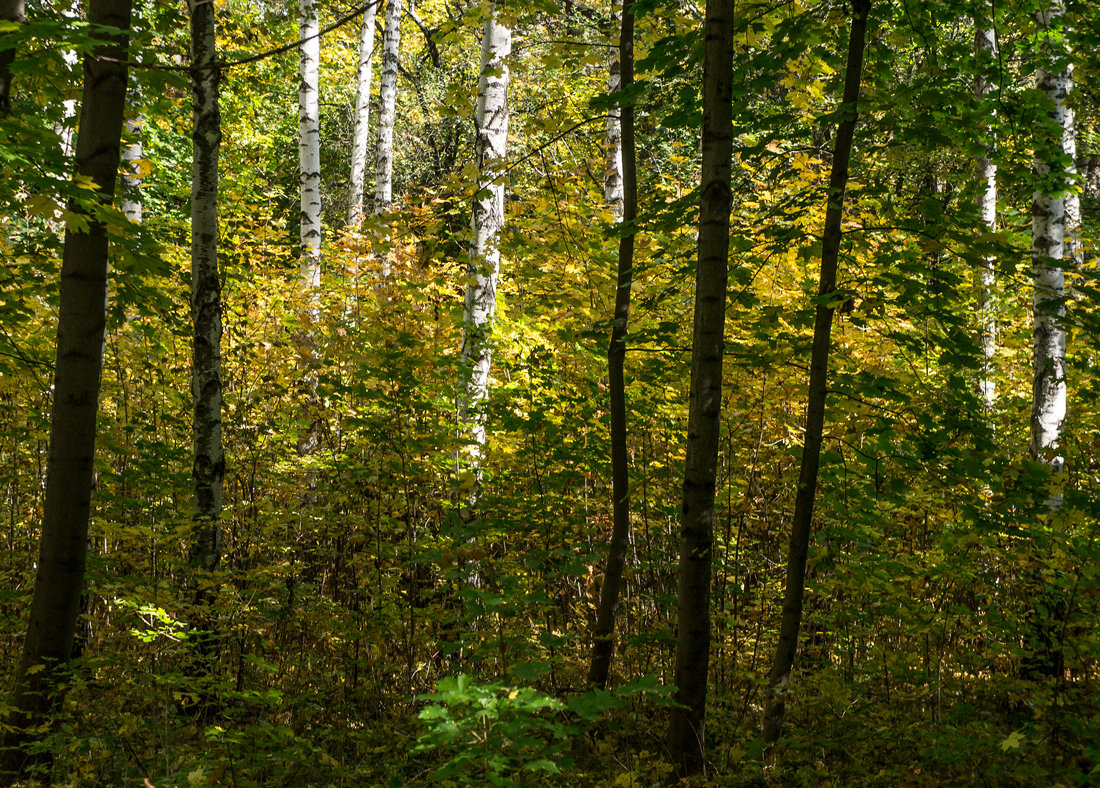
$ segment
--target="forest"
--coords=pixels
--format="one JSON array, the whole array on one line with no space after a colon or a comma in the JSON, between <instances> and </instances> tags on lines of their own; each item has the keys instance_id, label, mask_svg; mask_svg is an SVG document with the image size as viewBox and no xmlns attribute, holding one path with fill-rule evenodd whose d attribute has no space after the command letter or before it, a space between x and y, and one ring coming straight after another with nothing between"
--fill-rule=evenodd
<instances>
[{"instance_id":1,"label":"forest","mask_svg":"<svg viewBox=\"0 0 1100 788\"><path fill-rule=\"evenodd\" d=\"M338 0L0 0L0 786L914 786L1100 785L1100 283L1093 245L1100 176L1100 10L1085 0Z\"/></svg>"}]
</instances>

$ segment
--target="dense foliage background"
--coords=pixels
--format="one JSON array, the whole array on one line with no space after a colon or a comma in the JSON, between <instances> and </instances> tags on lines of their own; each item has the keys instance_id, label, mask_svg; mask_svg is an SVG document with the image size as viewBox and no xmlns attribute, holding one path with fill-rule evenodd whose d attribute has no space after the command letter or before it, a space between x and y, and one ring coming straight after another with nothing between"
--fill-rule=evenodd
<instances>
[{"instance_id":1,"label":"dense foliage background","mask_svg":"<svg viewBox=\"0 0 1100 788\"><path fill-rule=\"evenodd\" d=\"M196 680L185 621L191 508L189 263L190 94L185 63L187 22L178 5L144 2L135 19L133 115L143 117L142 225L116 222L85 613L71 691L42 743L56 758L46 783L84 785L433 785L466 784L654 785L670 774L663 753L672 656L697 204L701 10L695 3L638 3L639 235L627 367L633 523L611 693L585 690L585 675L610 518L605 355L613 300L617 228L601 194L609 9L580 2L505 5L515 29L505 231L485 474L476 522L461 517L462 479L453 478L466 247L475 182L472 127L483 10L476 4L424 1L402 37L394 211L350 233L343 228L357 47L354 20L322 38L323 292L314 369L301 368L295 49L224 69L221 208L226 456L225 546L215 603L216 671ZM1073 93L1085 203L1083 264L1069 273L1066 473L1056 478L1026 455L1031 402L1030 212L1035 141L1049 132L1033 79L1036 30L1026 0L996 8L998 81L989 100L974 99L973 2L876 2L847 202L838 313L806 613L785 738L766 756L758 731L765 676L776 637L788 530L798 466L820 235L848 16L839 2L739 3L736 10L734 203L715 561L707 784L1089 785L1100 769L1098 473L1100 429L1094 230L1096 9L1071 3L1066 23L1079 86ZM13 113L0 121L0 411L0 666L18 664L42 514L61 237L72 186L63 101L79 97L80 71L63 53L88 49L87 29L60 4L30 3L27 26L0 26L0 38L17 43ZM296 40L295 8L234 0L217 3L219 50L229 62ZM981 403L977 276L986 255L997 256L997 400L991 413ZM976 166L992 106L1001 194L997 232L980 229ZM187 711L204 692L219 700L210 720ZM319 428L319 449L302 455L296 445L311 423ZM1048 510L1051 484L1063 490L1064 506ZM322 26L350 9L323 8Z\"/></svg>"}]
</instances>

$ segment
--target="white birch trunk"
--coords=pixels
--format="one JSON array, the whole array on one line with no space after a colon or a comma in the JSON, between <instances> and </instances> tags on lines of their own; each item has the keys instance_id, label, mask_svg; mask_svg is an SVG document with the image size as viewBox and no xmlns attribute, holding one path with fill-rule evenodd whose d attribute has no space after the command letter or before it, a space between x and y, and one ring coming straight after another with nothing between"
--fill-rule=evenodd
<instances>
[{"instance_id":1,"label":"white birch trunk","mask_svg":"<svg viewBox=\"0 0 1100 788\"><path fill-rule=\"evenodd\" d=\"M507 60L511 51L511 31L498 22L495 13L483 26L482 64L477 105L475 153L478 175L478 187L472 211L473 244L469 251L468 282L465 295L463 361L469 370L465 393L459 408L462 428L466 431L469 444L467 455L469 465L475 476L479 473L485 438L485 415L481 409L487 396L492 353L491 334L500 264L499 239L504 223L504 187L502 166L506 151L509 117L507 98L509 71Z\"/></svg>"},{"instance_id":2,"label":"white birch trunk","mask_svg":"<svg viewBox=\"0 0 1100 788\"><path fill-rule=\"evenodd\" d=\"M400 36L400 26L402 15L402 0L387 0L382 57L382 70L380 80L380 97L375 158L374 212L378 214L389 209L392 203L393 138L396 107L396 86L398 71Z\"/></svg>"},{"instance_id":3,"label":"white birch trunk","mask_svg":"<svg viewBox=\"0 0 1100 788\"><path fill-rule=\"evenodd\" d=\"M603 188L604 200L617 218L621 218L624 204L623 175L622 137L619 106L617 104L609 110L606 122L605 137L605 166ZM612 46L610 50L609 64L608 93L612 96L621 89L621 71L620 52L618 46ZM612 13L612 28L618 30L621 24L621 13L617 10Z\"/></svg>"},{"instance_id":4,"label":"white birch trunk","mask_svg":"<svg viewBox=\"0 0 1100 788\"><path fill-rule=\"evenodd\" d=\"M994 373L994 359L996 344L995 257L985 257L980 273L979 319L980 323L980 344L983 357L979 386L986 412L992 412L996 396L996 389ZM987 5L984 10L983 16L975 20L975 53L980 63L974 90L976 98L980 101L984 101L993 89L993 84L990 78L997 54L995 32L989 15L992 9ZM979 212L982 226L992 234L996 229L997 203L997 166L994 159L994 142L991 136L984 155L979 160L979 177L983 185L979 198ZM995 109L990 109L990 121L995 115ZM986 131L992 136L991 124Z\"/></svg>"},{"instance_id":5,"label":"white birch trunk","mask_svg":"<svg viewBox=\"0 0 1100 788\"><path fill-rule=\"evenodd\" d=\"M144 118L140 115L125 122L125 136L127 143L122 147L120 173L122 185L121 211L131 222L140 223L143 217L143 207L140 194L141 177L140 162L143 157L142 129Z\"/></svg>"},{"instance_id":6,"label":"white birch trunk","mask_svg":"<svg viewBox=\"0 0 1100 788\"><path fill-rule=\"evenodd\" d=\"M368 6L364 13L360 34L359 59L358 66L354 134L353 132L351 167L349 185L349 200L348 223L351 227L356 225L362 220L364 197L364 184L369 138L369 123L371 78L372 74L372 57L374 45L377 2Z\"/></svg>"},{"instance_id":7,"label":"white birch trunk","mask_svg":"<svg viewBox=\"0 0 1100 788\"><path fill-rule=\"evenodd\" d=\"M319 59L320 55L318 11L315 0L299 0L300 19L299 78L299 150L301 213L300 224L300 241L302 249L301 273L304 289L314 292L320 285L321 207L319 106Z\"/></svg>"},{"instance_id":8,"label":"white birch trunk","mask_svg":"<svg viewBox=\"0 0 1100 788\"><path fill-rule=\"evenodd\" d=\"M1030 449L1034 456L1047 464L1057 473L1063 469L1064 460L1059 452L1066 410L1064 299L1064 269L1067 262L1072 265L1076 250L1074 222L1079 221L1080 211L1078 198L1066 196L1076 181L1074 112L1066 103L1073 86L1072 63L1054 73L1040 66L1036 73L1037 87L1045 93L1052 106L1050 117L1051 128L1060 130L1060 149L1044 155L1041 140L1033 164L1039 183L1034 195L1032 257L1033 261L1034 313L1033 341L1034 367ZM1038 16L1039 27L1045 31L1055 28L1054 34L1044 38L1043 54L1046 62L1055 62L1065 58L1064 41L1061 30L1065 9L1063 0L1053 0L1049 9ZM1061 495L1055 495L1049 502L1053 509L1061 504ZM1050 161L1061 158L1064 164Z\"/></svg>"},{"instance_id":9,"label":"white birch trunk","mask_svg":"<svg viewBox=\"0 0 1100 788\"><path fill-rule=\"evenodd\" d=\"M191 557L194 564L206 572L213 572L221 559L220 516L223 496L224 456L222 440L221 311L221 289L217 258L218 220L218 167L221 137L218 83L221 74L217 67L214 5L200 0L189 0L192 19L193 166L191 227L193 354L192 384L193 402L193 474L196 526L192 540ZM199 583L198 598L204 594Z\"/></svg>"}]
</instances>

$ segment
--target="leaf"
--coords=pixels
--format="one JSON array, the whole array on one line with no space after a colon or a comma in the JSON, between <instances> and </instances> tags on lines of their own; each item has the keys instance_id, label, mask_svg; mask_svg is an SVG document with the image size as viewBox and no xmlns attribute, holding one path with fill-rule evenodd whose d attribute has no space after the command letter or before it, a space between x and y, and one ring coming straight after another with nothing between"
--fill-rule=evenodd
<instances>
[{"instance_id":1,"label":"leaf","mask_svg":"<svg viewBox=\"0 0 1100 788\"><path fill-rule=\"evenodd\" d=\"M1015 750L1020 748L1024 742L1026 737L1020 732L1016 731L1011 734L1000 743L1001 750L1005 752L1011 750Z\"/></svg>"}]
</instances>

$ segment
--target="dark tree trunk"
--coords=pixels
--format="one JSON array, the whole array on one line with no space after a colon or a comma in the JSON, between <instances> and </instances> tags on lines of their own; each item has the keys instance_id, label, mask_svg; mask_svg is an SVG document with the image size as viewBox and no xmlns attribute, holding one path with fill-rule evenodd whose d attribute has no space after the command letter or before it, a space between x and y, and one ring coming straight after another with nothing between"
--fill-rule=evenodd
<instances>
[{"instance_id":1,"label":"dark tree trunk","mask_svg":"<svg viewBox=\"0 0 1100 788\"><path fill-rule=\"evenodd\" d=\"M43 522L37 577L21 662L17 670L12 713L8 721L17 728L5 738L4 772L22 773L30 764L26 749L62 698L80 605L85 565L92 490L97 408L101 378L106 321L108 238L105 226L74 204L69 209L86 217L87 229L67 228L62 263L53 406ZM76 174L93 179L101 202L109 205L115 193L125 101L127 40L123 37L102 35L103 44L84 61L84 85L76 157ZM126 29L130 28L131 0L89 0L88 19L94 32L98 24Z\"/></svg>"},{"instance_id":2,"label":"dark tree trunk","mask_svg":"<svg viewBox=\"0 0 1100 788\"><path fill-rule=\"evenodd\" d=\"M608 353L608 386L610 398L610 430L612 473L613 527L593 638L593 647L588 681L590 685L606 688L614 646L614 633L622 576L629 539L630 512L624 367L631 294L637 200L634 122L634 110L632 104L621 104L620 112L623 188L623 223L619 245L617 285L613 327ZM628 90L633 82L633 13L631 0L623 0L619 56L621 90Z\"/></svg>"},{"instance_id":3,"label":"dark tree trunk","mask_svg":"<svg viewBox=\"0 0 1100 788\"><path fill-rule=\"evenodd\" d=\"M722 374L731 198L732 118L732 0L707 0L705 26L701 188L690 398L683 495L678 588L678 624L675 674L677 707L672 710L668 739L671 761L682 776L703 770L705 747L704 725L710 643L710 592L714 506L722 392Z\"/></svg>"},{"instance_id":4,"label":"dark tree trunk","mask_svg":"<svg viewBox=\"0 0 1100 788\"><path fill-rule=\"evenodd\" d=\"M15 49L0 50L0 116L7 115L11 109L11 77L10 66L14 59L16 53ZM25 21L25 5L24 0L0 0L0 20L20 22Z\"/></svg>"},{"instance_id":5,"label":"dark tree trunk","mask_svg":"<svg viewBox=\"0 0 1100 788\"><path fill-rule=\"evenodd\" d=\"M802 614L807 556L818 474L826 400L826 386L833 314L837 305L829 298L835 289L842 228L843 204L857 113L868 14L871 0L854 0L843 96L842 119L838 125L828 190L815 325L811 356L805 438L795 503L787 566L787 573L779 640L769 678L769 689L763 721L763 738L773 743L780 735L790 674L796 651Z\"/></svg>"}]
</instances>

